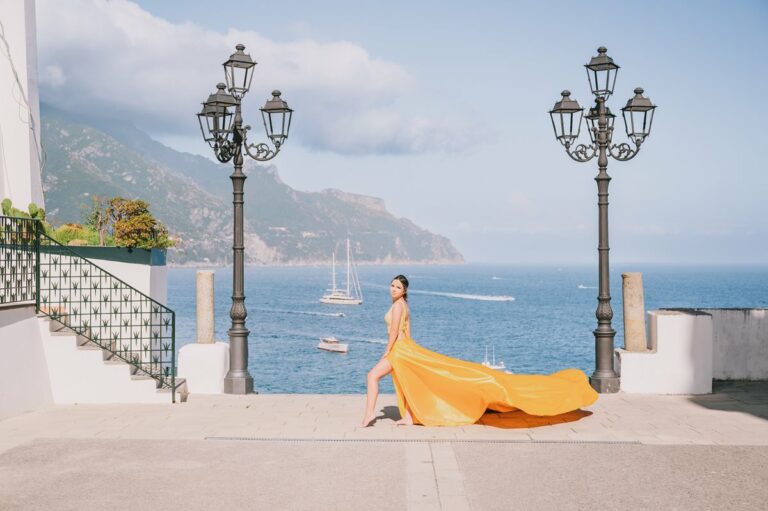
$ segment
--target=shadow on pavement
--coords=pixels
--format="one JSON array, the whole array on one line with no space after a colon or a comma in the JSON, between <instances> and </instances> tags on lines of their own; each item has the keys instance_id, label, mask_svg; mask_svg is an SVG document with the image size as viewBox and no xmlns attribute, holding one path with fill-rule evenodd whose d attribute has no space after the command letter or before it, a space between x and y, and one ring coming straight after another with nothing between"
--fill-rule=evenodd
<instances>
[{"instance_id":1,"label":"shadow on pavement","mask_svg":"<svg viewBox=\"0 0 768 511\"><path fill-rule=\"evenodd\" d=\"M480 424L497 428L508 429L513 429L532 428L577 421L592 415L592 412L583 410L577 410L554 416L536 416L527 414L522 411L518 410L516 411L499 413L495 412L486 412L477 423Z\"/></svg>"},{"instance_id":2,"label":"shadow on pavement","mask_svg":"<svg viewBox=\"0 0 768 511\"><path fill-rule=\"evenodd\" d=\"M578 410L554 416L538 416L530 415L522 411L518 410L507 412L496 412L488 410L478 421L477 424L504 429L523 429L532 428L564 423L573 422L592 415L591 411ZM389 419L396 421L400 419L400 414L397 406L385 406L380 410L381 414L376 417L374 422L383 419Z\"/></svg>"},{"instance_id":3,"label":"shadow on pavement","mask_svg":"<svg viewBox=\"0 0 768 511\"><path fill-rule=\"evenodd\" d=\"M768 420L768 381L720 380L713 380L713 394L691 396L687 398L692 402L708 409L746 413L763 419Z\"/></svg>"}]
</instances>

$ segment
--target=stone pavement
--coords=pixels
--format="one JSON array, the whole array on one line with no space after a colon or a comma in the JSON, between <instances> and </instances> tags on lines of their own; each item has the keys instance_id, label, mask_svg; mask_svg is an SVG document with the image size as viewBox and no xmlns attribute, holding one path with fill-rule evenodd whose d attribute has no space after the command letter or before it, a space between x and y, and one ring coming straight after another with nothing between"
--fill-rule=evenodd
<instances>
[{"instance_id":1,"label":"stone pavement","mask_svg":"<svg viewBox=\"0 0 768 511\"><path fill-rule=\"evenodd\" d=\"M0 421L0 509L300 509L580 509L588 506L600 509L759 509L768 499L768 382L717 384L715 394L704 396L676 396L604 395L589 409L555 417L536 417L517 412L485 415L479 424L454 428L398 427L394 395L380 397L380 418L370 428L359 428L365 396L359 395L300 395L190 396L188 403L173 405L86 405L56 406Z\"/></svg>"}]
</instances>

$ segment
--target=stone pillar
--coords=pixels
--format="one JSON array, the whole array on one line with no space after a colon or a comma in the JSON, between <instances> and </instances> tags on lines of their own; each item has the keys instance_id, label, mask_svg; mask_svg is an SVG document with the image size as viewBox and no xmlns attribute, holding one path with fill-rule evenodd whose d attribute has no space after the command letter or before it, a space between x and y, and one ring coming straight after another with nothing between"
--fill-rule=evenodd
<instances>
[{"instance_id":1,"label":"stone pillar","mask_svg":"<svg viewBox=\"0 0 768 511\"><path fill-rule=\"evenodd\" d=\"M632 272L630 273L622 273L623 289L623 304L624 334L625 350L632 352L643 352L647 350L646 330L645 319L643 286L642 281L642 273L638 272Z\"/></svg>"},{"instance_id":2,"label":"stone pillar","mask_svg":"<svg viewBox=\"0 0 768 511\"><path fill-rule=\"evenodd\" d=\"M197 271L196 276L196 313L197 335L197 342L201 344L209 344L214 343L214 272L210 271Z\"/></svg>"},{"instance_id":3,"label":"stone pillar","mask_svg":"<svg viewBox=\"0 0 768 511\"><path fill-rule=\"evenodd\" d=\"M197 271L196 278L197 330L197 342L190 342L179 349L177 372L179 378L184 378L187 385L188 392L192 394L219 394L224 392L224 380L229 370L230 364L228 343L216 342L214 338L214 271Z\"/></svg>"}]
</instances>

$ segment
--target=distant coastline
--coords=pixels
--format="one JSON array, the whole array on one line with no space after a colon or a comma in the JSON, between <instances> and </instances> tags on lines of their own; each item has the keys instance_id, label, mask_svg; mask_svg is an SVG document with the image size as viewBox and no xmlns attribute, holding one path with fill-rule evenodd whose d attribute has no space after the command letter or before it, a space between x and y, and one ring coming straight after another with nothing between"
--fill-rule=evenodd
<instances>
[{"instance_id":1,"label":"distant coastline","mask_svg":"<svg viewBox=\"0 0 768 511\"><path fill-rule=\"evenodd\" d=\"M92 196L138 198L147 201L155 217L162 222L178 243L175 249L167 253L170 266L224 265L231 256L233 224L231 182L221 177L226 168L206 158L176 151L156 141L130 124L118 119L86 118L43 105L41 118L43 139L50 164L45 167L42 177L48 216L55 224L82 222L82 211L90 206ZM383 199L334 189L309 192L294 189L282 181L276 167L251 163L246 166L249 190L244 216L245 227L244 240L246 263L285 266L323 265L340 242L350 235L354 258L376 264L461 263L464 259L447 237L429 231L388 211Z\"/></svg>"},{"instance_id":2,"label":"distant coastline","mask_svg":"<svg viewBox=\"0 0 768 511\"><path fill-rule=\"evenodd\" d=\"M356 261L356 266L376 266L399 265L426 266L453 265L460 266L469 264L464 260L458 261L449 259L441 260L416 261L410 260L397 260L383 259L385 260L363 261ZM315 261L300 261L276 263L246 263L245 267L331 267L331 260L317 260ZM224 268L231 267L232 263L213 263L203 261L199 262L168 263L166 267L173 268Z\"/></svg>"}]
</instances>

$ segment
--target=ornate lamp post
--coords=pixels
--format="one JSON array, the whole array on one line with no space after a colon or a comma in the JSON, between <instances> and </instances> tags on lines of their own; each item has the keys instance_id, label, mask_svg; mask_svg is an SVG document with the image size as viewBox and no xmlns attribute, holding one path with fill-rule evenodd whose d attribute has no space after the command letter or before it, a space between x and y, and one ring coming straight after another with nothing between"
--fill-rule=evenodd
<instances>
[{"instance_id":1,"label":"ornate lamp post","mask_svg":"<svg viewBox=\"0 0 768 511\"><path fill-rule=\"evenodd\" d=\"M245 307L244 280L243 188L246 177L242 170L244 159L243 152L253 159L259 161L269 161L277 155L288 136L291 121L292 111L281 97L280 91L273 91L271 99L260 109L267 136L272 142L274 149L265 143L248 143L246 136L251 127L243 124L241 112L241 100L249 90L254 68L256 64L244 50L244 45L238 43L236 50L224 64L226 83L219 83L216 90L203 105L201 112L197 114L203 138L213 150L218 160L224 163L234 160L234 173L230 176L233 185L234 227L233 260L233 290L230 314L232 322L228 333L230 341L230 369L225 378L225 393L242 394L253 392L253 379L248 370L248 331L244 324L247 314Z\"/></svg>"},{"instance_id":2,"label":"ornate lamp post","mask_svg":"<svg viewBox=\"0 0 768 511\"><path fill-rule=\"evenodd\" d=\"M598 306L596 311L597 327L594 331L596 355L596 369L590 378L591 386L601 393L617 392L619 388L619 378L614 369L613 353L615 332L611 325L613 314L610 302L608 224L608 187L611 177L607 174L608 156L620 161L627 161L635 157L645 139L649 136L654 113L656 106L644 96L642 87L634 89L635 96L630 99L622 110L627 136L634 143L634 147L625 142L618 144L612 144L614 116L605 103L613 92L617 74L619 68L608 55L605 47L600 47L597 54L586 66L591 90L595 97L595 103L586 116L591 144L575 144L579 135L583 111L576 100L570 98L570 91L563 91L561 100L555 103L554 108L549 112L557 140L563 145L568 155L577 162L587 162L598 156L598 174L595 178L598 188L599 230L599 283Z\"/></svg>"}]
</instances>

